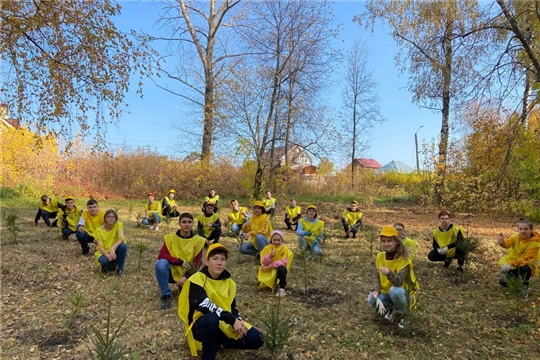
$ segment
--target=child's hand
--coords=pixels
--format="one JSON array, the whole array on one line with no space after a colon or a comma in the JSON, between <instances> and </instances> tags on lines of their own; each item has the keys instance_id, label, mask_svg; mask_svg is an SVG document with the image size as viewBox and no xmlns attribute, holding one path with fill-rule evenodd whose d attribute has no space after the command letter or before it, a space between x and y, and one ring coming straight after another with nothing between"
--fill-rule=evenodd
<instances>
[{"instance_id":1,"label":"child's hand","mask_svg":"<svg viewBox=\"0 0 540 360\"><path fill-rule=\"evenodd\" d=\"M382 274L386 276L387 275L389 274L390 270L386 267L385 267L383 263L383 266L379 268L379 270Z\"/></svg>"},{"instance_id":2,"label":"child's hand","mask_svg":"<svg viewBox=\"0 0 540 360\"><path fill-rule=\"evenodd\" d=\"M243 321L236 319L233 326L234 330L237 334L242 336L246 335L247 331L248 331L243 322Z\"/></svg>"},{"instance_id":3,"label":"child's hand","mask_svg":"<svg viewBox=\"0 0 540 360\"><path fill-rule=\"evenodd\" d=\"M276 253L275 249L273 249L270 254L271 257L273 257L277 254Z\"/></svg>"}]
</instances>

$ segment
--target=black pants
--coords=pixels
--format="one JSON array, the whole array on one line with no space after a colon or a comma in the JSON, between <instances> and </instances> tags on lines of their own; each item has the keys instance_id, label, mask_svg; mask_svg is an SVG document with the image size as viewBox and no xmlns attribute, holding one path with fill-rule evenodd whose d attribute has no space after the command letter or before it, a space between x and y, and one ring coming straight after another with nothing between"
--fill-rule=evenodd
<instances>
[{"instance_id":1,"label":"black pants","mask_svg":"<svg viewBox=\"0 0 540 360\"><path fill-rule=\"evenodd\" d=\"M171 206L169 205L164 207L163 206L162 213L163 217L167 217L168 216L170 218L179 217L180 213L177 210L171 211Z\"/></svg>"},{"instance_id":2,"label":"black pants","mask_svg":"<svg viewBox=\"0 0 540 360\"><path fill-rule=\"evenodd\" d=\"M294 225L294 230L296 230L298 226L298 222L294 223L292 222L290 218L286 217L284 220L284 221L287 226L287 228L288 230L292 230L292 226Z\"/></svg>"},{"instance_id":3,"label":"black pants","mask_svg":"<svg viewBox=\"0 0 540 360\"><path fill-rule=\"evenodd\" d=\"M428 253L428 260L433 262L448 261L450 261L446 259L452 259L457 258L458 262L458 265L464 265L465 253L460 249L456 248L454 257L447 257L446 255L442 255L438 253L437 249L434 249Z\"/></svg>"},{"instance_id":4,"label":"black pants","mask_svg":"<svg viewBox=\"0 0 540 360\"><path fill-rule=\"evenodd\" d=\"M279 288L284 289L286 288L287 283L286 279L287 273L288 272L285 266L279 266L277 269L277 273L276 277L278 281L279 279Z\"/></svg>"},{"instance_id":5,"label":"black pants","mask_svg":"<svg viewBox=\"0 0 540 360\"><path fill-rule=\"evenodd\" d=\"M219 316L215 313L208 313L197 319L192 328L194 340L202 342L202 360L215 360L218 351L220 346L229 349L258 349L264 344L262 335L254 326L249 330L245 336L237 340L229 338L219 329Z\"/></svg>"},{"instance_id":6,"label":"black pants","mask_svg":"<svg viewBox=\"0 0 540 360\"><path fill-rule=\"evenodd\" d=\"M524 266L515 268L511 270L507 273L507 277L519 278L519 277L523 279L523 285L527 287L529 286L529 280L532 275L532 269L527 265ZM502 286L506 287L508 286L506 282L507 281L501 280L499 282Z\"/></svg>"},{"instance_id":7,"label":"black pants","mask_svg":"<svg viewBox=\"0 0 540 360\"><path fill-rule=\"evenodd\" d=\"M349 232L349 228L353 235L356 235L359 230L359 228L360 224L356 224L352 226L350 226L347 220L343 219L341 220L343 227L344 231L347 233Z\"/></svg>"},{"instance_id":8,"label":"black pants","mask_svg":"<svg viewBox=\"0 0 540 360\"><path fill-rule=\"evenodd\" d=\"M215 242L213 243L218 243L222 232L221 227L217 227L215 228L214 228L210 235L207 239L210 241L212 240Z\"/></svg>"}]
</instances>

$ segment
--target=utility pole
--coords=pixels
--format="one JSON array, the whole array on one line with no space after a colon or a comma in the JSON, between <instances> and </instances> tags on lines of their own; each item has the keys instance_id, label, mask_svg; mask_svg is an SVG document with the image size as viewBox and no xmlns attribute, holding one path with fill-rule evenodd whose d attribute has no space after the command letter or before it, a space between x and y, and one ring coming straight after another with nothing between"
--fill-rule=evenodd
<instances>
[{"instance_id":1,"label":"utility pole","mask_svg":"<svg viewBox=\"0 0 540 360\"><path fill-rule=\"evenodd\" d=\"M416 161L416 167L417 173L419 170L419 158L418 143L417 134L419 130L424 126L422 125L421 125L414 134L415 145Z\"/></svg>"}]
</instances>

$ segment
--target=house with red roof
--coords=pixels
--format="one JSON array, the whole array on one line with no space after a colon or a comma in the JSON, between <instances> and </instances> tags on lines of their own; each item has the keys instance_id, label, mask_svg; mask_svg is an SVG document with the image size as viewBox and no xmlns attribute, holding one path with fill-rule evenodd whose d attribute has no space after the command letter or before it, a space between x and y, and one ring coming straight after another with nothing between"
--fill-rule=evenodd
<instances>
[{"instance_id":1,"label":"house with red roof","mask_svg":"<svg viewBox=\"0 0 540 360\"><path fill-rule=\"evenodd\" d=\"M370 158L358 158L354 160L353 164L355 167L359 167L367 169L374 171L382 167L383 166L374 159Z\"/></svg>"}]
</instances>

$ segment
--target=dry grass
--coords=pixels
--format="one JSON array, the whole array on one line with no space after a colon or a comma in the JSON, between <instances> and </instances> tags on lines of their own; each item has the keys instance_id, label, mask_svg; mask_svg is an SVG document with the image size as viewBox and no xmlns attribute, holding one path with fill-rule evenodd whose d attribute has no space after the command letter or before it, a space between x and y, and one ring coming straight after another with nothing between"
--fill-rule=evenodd
<instances>
[{"instance_id":1,"label":"dry grass","mask_svg":"<svg viewBox=\"0 0 540 360\"><path fill-rule=\"evenodd\" d=\"M540 359L540 323L536 304L540 299L540 286L538 280L533 280L529 299L522 300L497 286L497 260L503 252L493 242L499 231L508 235L513 228L513 221L508 219L495 223L491 216L456 216L454 222L479 236L483 241L480 251L473 256L471 265L462 276L455 271L455 263L449 270L425 260L431 245L429 229L437 224L432 210L406 207L380 207L365 211L365 225L376 228L402 220L411 236L419 241L415 269L420 286L418 310L408 320L406 328L402 330L376 316L364 300L370 288L373 263L369 251L369 245L364 239L340 240L339 212L331 204L317 204L320 216L327 222L327 229L334 235L325 244L324 257L309 264L308 293L304 294L304 282L299 262L295 262L288 278L289 285L287 295L282 302L284 312L291 315L295 323L289 346L276 358L281 359L357 359L369 358L394 359ZM183 327L176 313L176 304L168 311L159 311L159 290L153 275L153 267L165 233L176 231L175 223L163 224L158 232L136 227L135 217L126 206L120 209L120 219L125 222L129 248L125 278L97 274L93 257L81 257L79 242L59 240L58 229L31 226L35 209L21 209L21 238L19 244L6 244L6 233L2 232L1 265L1 341L2 359L88 359L87 347L92 336L91 325L104 330L108 301L112 303L111 314L113 326L125 319L119 340L139 359L190 359L183 333ZM259 326L258 315L263 307L277 301L270 292L259 291L256 285L256 260L231 250L228 267L238 285L237 302L243 316L255 326ZM218 359L275 359L264 349L256 352L221 351ZM70 299L75 293L83 295L85 304L76 313L70 326L70 319L74 310ZM138 254L132 245L140 241L146 241L149 249L142 254L142 269L138 269ZM238 244L234 237L225 237L221 241L234 250ZM287 244L295 251L296 243L294 233L286 233ZM283 228L282 217L276 216L277 227Z\"/></svg>"}]
</instances>

